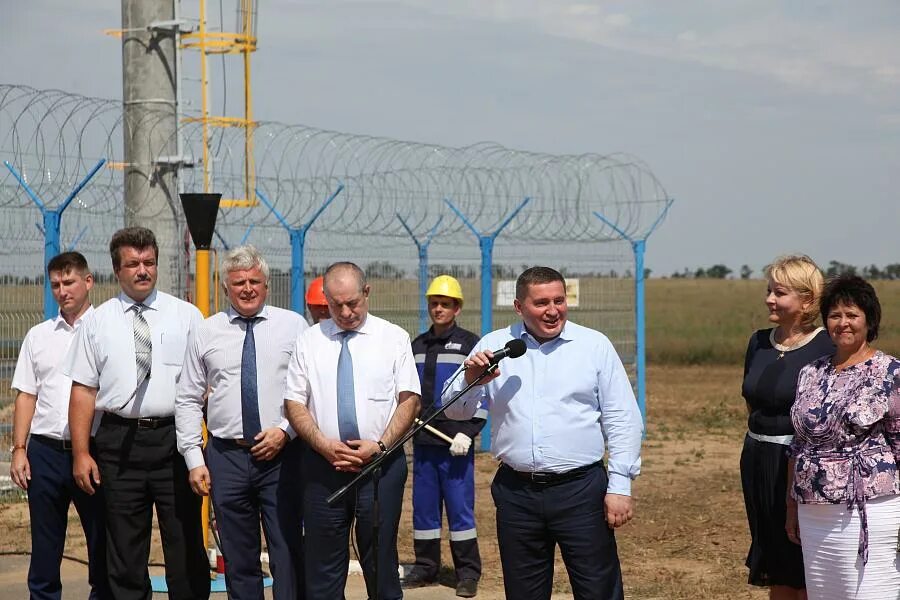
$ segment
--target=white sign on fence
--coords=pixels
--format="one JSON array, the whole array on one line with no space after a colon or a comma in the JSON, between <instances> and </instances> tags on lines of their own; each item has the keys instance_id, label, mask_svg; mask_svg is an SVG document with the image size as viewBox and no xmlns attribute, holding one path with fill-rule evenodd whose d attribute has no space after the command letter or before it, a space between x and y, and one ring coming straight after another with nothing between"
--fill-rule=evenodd
<instances>
[{"instance_id":1,"label":"white sign on fence","mask_svg":"<svg viewBox=\"0 0 900 600\"><path fill-rule=\"evenodd\" d=\"M496 300L496 307L507 308L512 307L515 297L515 280L499 280L497 283ZM579 278L566 279L566 285L567 305L570 307L578 307L579 301Z\"/></svg>"}]
</instances>

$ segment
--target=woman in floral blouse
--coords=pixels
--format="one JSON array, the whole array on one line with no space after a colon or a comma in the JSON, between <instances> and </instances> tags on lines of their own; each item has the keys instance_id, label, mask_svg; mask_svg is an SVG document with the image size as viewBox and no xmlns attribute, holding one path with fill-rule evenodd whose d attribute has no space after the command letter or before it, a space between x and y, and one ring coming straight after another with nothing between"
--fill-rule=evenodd
<instances>
[{"instance_id":1,"label":"woman in floral blouse","mask_svg":"<svg viewBox=\"0 0 900 600\"><path fill-rule=\"evenodd\" d=\"M790 448L793 483L788 503L787 535L793 542L802 544L807 590L810 600L900 599L900 561L898 557L898 535L900 528L900 479L897 465L900 460L900 361L869 346L877 337L881 314L879 301L872 286L857 276L843 276L828 282L819 305L825 325L837 349L833 355L816 360L800 371L796 400L790 413L796 434Z\"/></svg>"}]
</instances>

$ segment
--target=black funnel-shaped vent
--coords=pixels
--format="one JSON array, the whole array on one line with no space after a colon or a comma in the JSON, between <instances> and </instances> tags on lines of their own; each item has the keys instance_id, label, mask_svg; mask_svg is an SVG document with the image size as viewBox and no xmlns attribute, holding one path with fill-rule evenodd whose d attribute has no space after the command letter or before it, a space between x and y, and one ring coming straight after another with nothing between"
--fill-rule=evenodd
<instances>
[{"instance_id":1,"label":"black funnel-shaped vent","mask_svg":"<svg viewBox=\"0 0 900 600\"><path fill-rule=\"evenodd\" d=\"M180 196L188 227L195 246L198 250L208 250L211 245L221 194L217 193L182 193Z\"/></svg>"}]
</instances>

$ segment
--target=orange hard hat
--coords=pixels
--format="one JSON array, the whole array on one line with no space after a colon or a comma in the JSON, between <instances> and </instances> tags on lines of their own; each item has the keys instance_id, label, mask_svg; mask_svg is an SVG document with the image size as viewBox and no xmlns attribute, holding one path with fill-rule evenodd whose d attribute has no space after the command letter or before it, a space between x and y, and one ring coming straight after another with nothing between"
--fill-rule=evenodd
<instances>
[{"instance_id":1,"label":"orange hard hat","mask_svg":"<svg viewBox=\"0 0 900 600\"><path fill-rule=\"evenodd\" d=\"M328 304L324 293L324 276L319 276L310 283L305 296L306 304L316 306L324 306Z\"/></svg>"}]
</instances>

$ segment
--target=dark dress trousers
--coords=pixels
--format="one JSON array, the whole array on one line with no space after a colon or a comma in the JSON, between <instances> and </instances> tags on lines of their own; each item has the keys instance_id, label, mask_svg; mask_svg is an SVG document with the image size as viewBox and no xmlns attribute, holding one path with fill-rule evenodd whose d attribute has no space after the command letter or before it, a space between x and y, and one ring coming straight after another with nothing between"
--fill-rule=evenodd
<instances>
[{"instance_id":1,"label":"dark dress trousers","mask_svg":"<svg viewBox=\"0 0 900 600\"><path fill-rule=\"evenodd\" d=\"M72 452L62 446L64 441L33 435L28 445L27 454L32 473L28 491L29 512L32 534L32 556L28 576L28 582L31 598L35 600L59 600L62 596L60 566L64 550L70 502L74 504L84 530L89 560L88 581L91 585L90 600L105 600L114 598L109 591L106 563L106 547L102 486L92 497L76 486L72 473Z\"/></svg>"}]
</instances>

